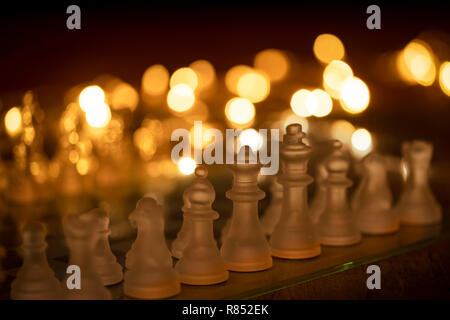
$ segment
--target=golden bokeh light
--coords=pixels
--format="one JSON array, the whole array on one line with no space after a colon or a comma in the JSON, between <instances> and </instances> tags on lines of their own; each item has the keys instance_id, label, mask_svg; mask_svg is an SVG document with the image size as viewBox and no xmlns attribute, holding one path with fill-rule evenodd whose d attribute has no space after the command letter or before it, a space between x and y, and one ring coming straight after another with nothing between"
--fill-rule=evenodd
<instances>
[{"instance_id":1,"label":"golden bokeh light","mask_svg":"<svg viewBox=\"0 0 450 320\"><path fill-rule=\"evenodd\" d=\"M87 108L85 116L86 116L86 120L89 125L94 128L102 128L108 125L111 119L111 111L109 107L105 102L99 104L91 105Z\"/></svg>"},{"instance_id":2,"label":"golden bokeh light","mask_svg":"<svg viewBox=\"0 0 450 320\"><path fill-rule=\"evenodd\" d=\"M238 95L249 100L254 103L260 102L264 100L269 95L270 89L270 82L266 75L257 71L253 71L248 73L243 74L239 79L237 85L237 89Z\"/></svg>"},{"instance_id":3,"label":"golden bokeh light","mask_svg":"<svg viewBox=\"0 0 450 320\"><path fill-rule=\"evenodd\" d=\"M450 61L445 61L447 62L442 63L439 73L439 83L442 90L447 96L450 96Z\"/></svg>"},{"instance_id":4,"label":"golden bokeh light","mask_svg":"<svg viewBox=\"0 0 450 320\"><path fill-rule=\"evenodd\" d=\"M285 53L280 50L274 49L267 49L262 51L257 54L254 60L254 67L257 69L262 71L269 77L270 81L275 82L279 81L285 78L289 71L290 65L289 59Z\"/></svg>"},{"instance_id":5,"label":"golden bokeh light","mask_svg":"<svg viewBox=\"0 0 450 320\"><path fill-rule=\"evenodd\" d=\"M170 79L170 88L174 88L176 86L180 84L184 84L187 85L193 89L191 90L195 90L198 86L198 77L196 73L193 69L185 67L182 68L178 69L172 74L172 75Z\"/></svg>"},{"instance_id":6,"label":"golden bokeh light","mask_svg":"<svg viewBox=\"0 0 450 320\"><path fill-rule=\"evenodd\" d=\"M425 42L418 40L413 40L402 50L398 58L397 66L402 77L407 79L411 78L420 85L427 86L432 85L436 77L436 66L434 60L434 56L431 49L429 47Z\"/></svg>"},{"instance_id":7,"label":"golden bokeh light","mask_svg":"<svg viewBox=\"0 0 450 320\"><path fill-rule=\"evenodd\" d=\"M249 146L253 151L257 151L258 150L262 147L263 143L263 138L255 129L251 128L245 130L240 133L238 139L240 146Z\"/></svg>"},{"instance_id":8,"label":"golden bokeh light","mask_svg":"<svg viewBox=\"0 0 450 320\"><path fill-rule=\"evenodd\" d=\"M318 60L326 64L327 64L334 60L339 60L343 58L345 54L344 46L340 39L334 35L330 34L321 34L316 38L314 42L313 49L315 55Z\"/></svg>"},{"instance_id":9,"label":"golden bokeh light","mask_svg":"<svg viewBox=\"0 0 450 320\"><path fill-rule=\"evenodd\" d=\"M331 113L333 105L332 99L331 98L328 93L323 90L319 89L316 89L311 92L311 95L315 100L316 101L311 103L315 105L315 106L313 110L313 115L317 117L324 117ZM311 107L307 109L311 109Z\"/></svg>"},{"instance_id":10,"label":"golden bokeh light","mask_svg":"<svg viewBox=\"0 0 450 320\"><path fill-rule=\"evenodd\" d=\"M184 175L190 175L195 172L196 165L195 161L191 158L187 157L184 157L180 159L178 163L178 168L180 172Z\"/></svg>"},{"instance_id":11,"label":"golden bokeh light","mask_svg":"<svg viewBox=\"0 0 450 320\"><path fill-rule=\"evenodd\" d=\"M317 108L317 101L316 97L312 94L310 90L302 89L295 92L292 97L290 103L291 107L295 114L302 117L308 117L312 115L316 112Z\"/></svg>"},{"instance_id":12,"label":"golden bokeh light","mask_svg":"<svg viewBox=\"0 0 450 320\"><path fill-rule=\"evenodd\" d=\"M228 120L234 123L239 125L243 125L251 123L255 116L255 108L251 101L247 99L243 98L237 98L237 97L229 100L226 105L225 110L225 114Z\"/></svg>"},{"instance_id":13,"label":"golden bokeh light","mask_svg":"<svg viewBox=\"0 0 450 320\"><path fill-rule=\"evenodd\" d=\"M212 143L214 139L213 140L214 137L211 131L207 131L211 127L203 123L200 130L200 127L193 126L190 130L189 132L191 145L195 148L198 146L195 144L200 142L200 141L196 142L195 141L195 136L201 136L200 148L203 148L207 146ZM197 130L197 132L194 131Z\"/></svg>"},{"instance_id":14,"label":"golden bokeh light","mask_svg":"<svg viewBox=\"0 0 450 320\"><path fill-rule=\"evenodd\" d=\"M360 157L362 157L368 154L372 149L372 137L369 131L365 129L357 129L352 135L351 140L352 148L352 152L356 155Z\"/></svg>"},{"instance_id":15,"label":"golden bokeh light","mask_svg":"<svg viewBox=\"0 0 450 320\"><path fill-rule=\"evenodd\" d=\"M337 120L332 123L330 132L331 136L332 139L336 139L347 145L351 144L351 142L352 136L355 131L355 127L349 122L345 120Z\"/></svg>"},{"instance_id":16,"label":"golden bokeh light","mask_svg":"<svg viewBox=\"0 0 450 320\"><path fill-rule=\"evenodd\" d=\"M86 113L88 109L92 107L94 108L105 103L105 93L102 88L96 85L92 85L94 86L89 86L83 89L80 94L79 97L78 101L81 108Z\"/></svg>"},{"instance_id":17,"label":"golden bokeh light","mask_svg":"<svg viewBox=\"0 0 450 320\"><path fill-rule=\"evenodd\" d=\"M177 112L183 112L189 110L193 105L195 101L195 97L193 89L188 85L183 83L177 85L170 89L167 98L167 102L169 107L173 110Z\"/></svg>"},{"instance_id":18,"label":"golden bokeh light","mask_svg":"<svg viewBox=\"0 0 450 320\"><path fill-rule=\"evenodd\" d=\"M339 60L334 60L327 65L323 73L323 84L324 88L330 96L338 100L340 97L341 86L346 79L353 76L353 72L350 66L344 62Z\"/></svg>"},{"instance_id":19,"label":"golden bokeh light","mask_svg":"<svg viewBox=\"0 0 450 320\"><path fill-rule=\"evenodd\" d=\"M237 65L228 70L225 76L225 84L227 88L230 92L234 94L238 94L237 87L239 79L245 74L252 72L252 68L246 65Z\"/></svg>"},{"instance_id":20,"label":"golden bokeh light","mask_svg":"<svg viewBox=\"0 0 450 320\"><path fill-rule=\"evenodd\" d=\"M142 88L145 93L151 95L160 95L164 94L167 90L169 85L169 72L164 66L160 64L156 64L149 67L144 73L142 79Z\"/></svg>"},{"instance_id":21,"label":"golden bokeh light","mask_svg":"<svg viewBox=\"0 0 450 320\"><path fill-rule=\"evenodd\" d=\"M157 149L155 138L152 132L149 128L145 127L140 127L134 132L133 137L133 143L138 150L140 155L143 160L147 161L151 160Z\"/></svg>"},{"instance_id":22,"label":"golden bokeh light","mask_svg":"<svg viewBox=\"0 0 450 320\"><path fill-rule=\"evenodd\" d=\"M12 107L6 114L4 120L5 127L7 131L7 132L10 136L14 136L21 132L23 127L22 122L22 115L20 109L17 107Z\"/></svg>"},{"instance_id":23,"label":"golden bokeh light","mask_svg":"<svg viewBox=\"0 0 450 320\"><path fill-rule=\"evenodd\" d=\"M367 86L361 79L354 77L350 78L347 78L342 85L341 90L340 99L341 105L345 111L354 114L359 113L365 110L368 106L370 99L370 95L369 90Z\"/></svg>"},{"instance_id":24,"label":"golden bokeh light","mask_svg":"<svg viewBox=\"0 0 450 320\"><path fill-rule=\"evenodd\" d=\"M115 86L111 94L110 101L111 107L117 110L124 109L128 109L134 111L138 105L139 101L139 95L137 91L129 84L122 82Z\"/></svg>"},{"instance_id":25,"label":"golden bokeh light","mask_svg":"<svg viewBox=\"0 0 450 320\"><path fill-rule=\"evenodd\" d=\"M194 70L197 75L198 79L198 88L199 90L203 90L209 88L214 82L216 78L216 74L215 70L213 66L209 61L205 60L195 60L189 67L193 70Z\"/></svg>"}]
</instances>

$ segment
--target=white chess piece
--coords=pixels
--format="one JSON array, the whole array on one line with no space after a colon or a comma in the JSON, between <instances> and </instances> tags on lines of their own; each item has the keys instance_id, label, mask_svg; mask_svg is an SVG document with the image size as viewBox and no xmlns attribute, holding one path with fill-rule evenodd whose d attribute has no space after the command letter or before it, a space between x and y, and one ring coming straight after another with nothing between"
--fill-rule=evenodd
<instances>
[{"instance_id":1,"label":"white chess piece","mask_svg":"<svg viewBox=\"0 0 450 320\"><path fill-rule=\"evenodd\" d=\"M311 152L311 148L305 145L302 140L305 135L300 124L291 124L286 129L280 149L281 165L281 174L278 179L279 183L283 185L283 205L281 217L271 236L272 255L276 257L288 259L302 259L314 257L320 255L321 249L318 237L308 211L307 196L307 185L314 180L306 173L307 169L307 164Z\"/></svg>"},{"instance_id":2,"label":"white chess piece","mask_svg":"<svg viewBox=\"0 0 450 320\"><path fill-rule=\"evenodd\" d=\"M107 286L116 284L122 281L123 277L122 267L118 262L111 250L109 242L109 235L111 232L109 226L109 217L105 210L101 209L93 209L87 214L93 215L96 222L98 235L98 239L94 247L93 263L95 268L100 276L104 285Z\"/></svg>"},{"instance_id":3,"label":"white chess piece","mask_svg":"<svg viewBox=\"0 0 450 320\"><path fill-rule=\"evenodd\" d=\"M275 175L272 179L270 188L271 196L271 200L261 219L261 225L265 234L268 236L270 236L279 220L281 215L283 199L283 186L277 182L277 178Z\"/></svg>"},{"instance_id":4,"label":"white chess piece","mask_svg":"<svg viewBox=\"0 0 450 320\"><path fill-rule=\"evenodd\" d=\"M70 289L67 285L67 279L64 280L63 285L66 289L66 299L73 300L108 300L112 298L111 293L104 286L101 278L98 272L95 268L93 256L94 254L94 247L98 239L98 235L95 216L88 213L76 214L67 214L63 219L63 229L70 252L69 259L69 265L75 265L79 267L81 272L80 289L76 288Z\"/></svg>"},{"instance_id":5,"label":"white chess piece","mask_svg":"<svg viewBox=\"0 0 450 320\"><path fill-rule=\"evenodd\" d=\"M347 200L347 188L353 183L347 178L347 174L349 167L349 160L344 155L341 149L343 144L339 141L335 140L333 143L334 151L327 159L325 164L328 172L328 177L325 184L327 191L327 196L326 207L317 224L320 238L320 244L332 246L343 246L355 244L361 242L361 235L357 227L352 213Z\"/></svg>"},{"instance_id":6,"label":"white chess piece","mask_svg":"<svg viewBox=\"0 0 450 320\"><path fill-rule=\"evenodd\" d=\"M424 141L417 140L404 143L403 148L405 158L405 162L408 169L408 174L401 197L395 209L400 216L401 223L415 225L426 225L439 223L442 219L442 211L441 207L437 202L430 188L428 178L428 173L433 151L433 147L431 143Z\"/></svg>"},{"instance_id":7,"label":"white chess piece","mask_svg":"<svg viewBox=\"0 0 450 320\"><path fill-rule=\"evenodd\" d=\"M182 253L181 259L176 263L175 268L179 273L181 278L182 283L194 285L209 285L223 282L227 280L229 275L224 262L217 247L213 234L213 220L217 219L219 215L216 211L212 210L211 206L215 198L215 191L212 185L206 178L208 173L206 167L200 166L195 169L195 178L191 185L186 190L188 199L190 204L190 208L183 208L184 214L189 216L191 220L191 233L188 244Z\"/></svg>"},{"instance_id":8,"label":"white chess piece","mask_svg":"<svg viewBox=\"0 0 450 320\"><path fill-rule=\"evenodd\" d=\"M183 221L180 230L177 235L176 239L172 242L171 249L172 256L178 259L180 259L182 255L182 252L187 245L188 241L188 238L191 233L191 222L188 216L183 214ZM187 198L187 194L185 191L183 194L183 208L189 208L189 201Z\"/></svg>"},{"instance_id":9,"label":"white chess piece","mask_svg":"<svg viewBox=\"0 0 450 320\"><path fill-rule=\"evenodd\" d=\"M252 152L248 145L239 150L245 157L245 162L229 165L229 167L233 174L233 186L231 190L227 191L226 197L233 200L233 211L230 226L221 248L221 254L229 270L235 271L246 272L258 271L267 269L272 266L271 250L263 231L258 215L258 201L265 197L265 192L258 188L257 179L262 165L256 161L252 164L249 159L253 156L256 160L256 154L249 154Z\"/></svg>"},{"instance_id":10,"label":"white chess piece","mask_svg":"<svg viewBox=\"0 0 450 320\"><path fill-rule=\"evenodd\" d=\"M315 182L316 186L313 200L312 200L310 208L310 215L312 220L314 224L318 224L317 223L325 208L326 204L326 193L327 195L325 184L326 178L327 180L328 173L323 162L322 162L317 165L316 172Z\"/></svg>"},{"instance_id":11,"label":"white chess piece","mask_svg":"<svg viewBox=\"0 0 450 320\"><path fill-rule=\"evenodd\" d=\"M46 255L46 250L47 244L45 240L46 231L42 224L36 222L34 223L29 223L23 228L22 236L23 240L21 248L23 259L23 264L17 273L16 278L11 285L11 299L18 300L44 300L63 299L62 288L59 281L55 276L53 270L49 267Z\"/></svg>"},{"instance_id":12,"label":"white chess piece","mask_svg":"<svg viewBox=\"0 0 450 320\"><path fill-rule=\"evenodd\" d=\"M130 215L130 221L138 230L137 237L126 257L127 270L124 277L124 291L125 295L135 298L144 299L160 299L174 296L180 292L180 285L179 276L172 266L172 258L165 241L164 232L164 227L163 208L152 198L143 198L137 202L136 208Z\"/></svg>"},{"instance_id":13,"label":"white chess piece","mask_svg":"<svg viewBox=\"0 0 450 320\"><path fill-rule=\"evenodd\" d=\"M396 232L399 228L399 220L394 210L392 210L392 194L387 181L387 164L385 158L379 154L371 153L362 160L363 177L357 189L359 192L355 193L352 203L352 209L355 215L357 225L362 233L371 234L386 234Z\"/></svg>"}]
</instances>

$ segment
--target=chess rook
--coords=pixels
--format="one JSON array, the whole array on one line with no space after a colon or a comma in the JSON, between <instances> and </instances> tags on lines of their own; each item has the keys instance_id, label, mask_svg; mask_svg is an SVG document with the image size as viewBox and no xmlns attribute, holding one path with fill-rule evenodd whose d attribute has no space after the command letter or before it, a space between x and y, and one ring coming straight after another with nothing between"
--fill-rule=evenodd
<instances>
[{"instance_id":1,"label":"chess rook","mask_svg":"<svg viewBox=\"0 0 450 320\"><path fill-rule=\"evenodd\" d=\"M304 135L300 124L292 124L287 127L280 149L281 167L281 174L278 180L283 187L283 201L281 217L273 232L271 239L272 255L276 257L288 259L302 259L314 257L320 255L321 249L318 237L308 211L307 196L307 185L314 180L306 173L307 169L307 164L311 152L310 147L306 146L302 141Z\"/></svg>"},{"instance_id":2,"label":"chess rook","mask_svg":"<svg viewBox=\"0 0 450 320\"><path fill-rule=\"evenodd\" d=\"M46 250L47 244L45 240L46 232L44 226L40 223L35 222L26 224L23 230L22 235L23 240L21 248L23 259L23 264L17 273L16 278L11 285L11 299L18 300L50 300L63 298L61 285L59 281L55 276L53 270L49 267L46 255Z\"/></svg>"},{"instance_id":3,"label":"chess rook","mask_svg":"<svg viewBox=\"0 0 450 320\"><path fill-rule=\"evenodd\" d=\"M98 240L97 223L94 215L88 213L76 214L67 214L63 219L63 229L70 252L69 257L69 265L75 265L79 267L81 272L81 289L68 289L66 284L67 279L64 280L63 285L66 289L66 299L73 300L108 300L112 298L111 293L104 286L101 278L95 266L93 257L94 255L94 248Z\"/></svg>"},{"instance_id":4,"label":"chess rook","mask_svg":"<svg viewBox=\"0 0 450 320\"><path fill-rule=\"evenodd\" d=\"M206 179L208 172L204 166L198 166L195 171L195 178L186 191L190 207L183 207L184 214L191 220L191 233L188 237L189 241L182 253L181 259L176 263L175 268L180 275L181 282L185 284L198 285L209 285L223 282L227 280L229 275L224 262L217 247L213 234L213 220L217 219L219 215L216 211L212 210L211 206L215 198L215 191L210 182Z\"/></svg>"},{"instance_id":5,"label":"chess rook","mask_svg":"<svg viewBox=\"0 0 450 320\"><path fill-rule=\"evenodd\" d=\"M142 299L160 299L174 296L180 292L180 285L179 276L172 267L172 258L165 241L164 232L164 227L163 208L152 198L142 198L138 202L135 210L131 213L129 218L133 226L137 227L137 237L126 257L126 265L128 269L125 274L124 279L124 294L130 297Z\"/></svg>"},{"instance_id":6,"label":"chess rook","mask_svg":"<svg viewBox=\"0 0 450 320\"><path fill-rule=\"evenodd\" d=\"M336 140L332 143L334 149L331 155L326 159L326 168L328 172L328 177L325 183L327 194L327 198L325 210L319 219L318 228L321 244L332 246L343 246L355 244L361 242L361 235L357 227L352 213L347 200L347 188L351 186L352 182L347 178L347 174L349 167L349 162L342 152L342 143Z\"/></svg>"},{"instance_id":7,"label":"chess rook","mask_svg":"<svg viewBox=\"0 0 450 320\"><path fill-rule=\"evenodd\" d=\"M221 254L229 270L235 271L246 272L258 271L267 269L272 266L272 260L270 247L267 241L258 217L258 201L265 197L265 192L258 188L257 179L262 166L257 161L251 163L250 158L253 156L256 161L256 154L251 155L251 150L248 145L239 150L245 156L245 162L229 165L229 169L233 172L233 184L232 189L226 192L226 197L233 201L233 211L229 229L225 237L221 250Z\"/></svg>"},{"instance_id":8,"label":"chess rook","mask_svg":"<svg viewBox=\"0 0 450 320\"><path fill-rule=\"evenodd\" d=\"M180 230L177 234L176 239L172 242L171 249L172 256L178 259L180 259L182 255L182 252L187 245L188 241L188 237L191 233L191 222L188 216L183 214L183 221ZM188 208L190 207L186 191L183 194L183 207Z\"/></svg>"},{"instance_id":9,"label":"chess rook","mask_svg":"<svg viewBox=\"0 0 450 320\"><path fill-rule=\"evenodd\" d=\"M264 213L261 219L261 225L265 234L269 236L272 234L274 229L280 218L282 209L283 197L283 186L277 182L277 178L274 176L271 181L270 191L271 193L271 200L268 207Z\"/></svg>"},{"instance_id":10,"label":"chess rook","mask_svg":"<svg viewBox=\"0 0 450 320\"><path fill-rule=\"evenodd\" d=\"M441 207L437 202L430 188L428 178L428 173L433 151L433 147L431 143L424 141L416 140L411 142L407 142L403 144L404 159L408 172L407 178L399 201L396 207L396 210L400 217L401 223L415 225L426 225L439 223L442 219L442 211Z\"/></svg>"},{"instance_id":11,"label":"chess rook","mask_svg":"<svg viewBox=\"0 0 450 320\"><path fill-rule=\"evenodd\" d=\"M94 266L100 276L104 285L107 286L116 284L122 281L123 277L122 267L118 262L111 250L109 242L109 236L111 232L109 226L110 220L108 215L105 210L99 209L95 209L87 213L95 216L94 219L97 223L98 240L97 241L94 248Z\"/></svg>"},{"instance_id":12,"label":"chess rook","mask_svg":"<svg viewBox=\"0 0 450 320\"><path fill-rule=\"evenodd\" d=\"M396 232L399 228L399 220L394 210L392 210L392 194L387 181L387 164L385 158L378 154L372 153L365 157L362 162L363 176L355 194L352 204L352 209L355 215L357 225L362 233L371 234L386 234Z\"/></svg>"}]
</instances>

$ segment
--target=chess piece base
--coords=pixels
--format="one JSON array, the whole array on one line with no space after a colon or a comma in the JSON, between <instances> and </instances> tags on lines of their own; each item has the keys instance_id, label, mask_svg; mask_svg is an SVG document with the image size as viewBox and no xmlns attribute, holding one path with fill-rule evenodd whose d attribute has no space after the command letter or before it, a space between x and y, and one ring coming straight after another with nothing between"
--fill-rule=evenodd
<instances>
[{"instance_id":1,"label":"chess piece base","mask_svg":"<svg viewBox=\"0 0 450 320\"><path fill-rule=\"evenodd\" d=\"M267 260L256 262L251 263L239 262L226 262L227 268L227 269L231 271L242 272L253 272L265 270L271 268L273 263L271 258L265 259Z\"/></svg>"},{"instance_id":2,"label":"chess piece base","mask_svg":"<svg viewBox=\"0 0 450 320\"><path fill-rule=\"evenodd\" d=\"M322 245L329 246L348 246L357 244L362 241L361 240L361 235L359 234L355 234L355 235L343 237L323 236L320 237L320 241Z\"/></svg>"},{"instance_id":3,"label":"chess piece base","mask_svg":"<svg viewBox=\"0 0 450 320\"><path fill-rule=\"evenodd\" d=\"M229 273L230 272L226 271L218 274L204 275L196 275L182 274L180 277L180 282L184 284L193 285L209 285L221 283L227 281L229 277Z\"/></svg>"},{"instance_id":4,"label":"chess piece base","mask_svg":"<svg viewBox=\"0 0 450 320\"><path fill-rule=\"evenodd\" d=\"M164 283L157 286L144 286L135 284L131 284L127 282L124 283L124 294L130 297L140 299L159 299L168 298L176 295L180 293L181 289L180 283L176 281L168 283Z\"/></svg>"},{"instance_id":5,"label":"chess piece base","mask_svg":"<svg viewBox=\"0 0 450 320\"><path fill-rule=\"evenodd\" d=\"M405 210L399 210L400 216L400 222L403 224L421 226L437 224L442 221L442 209L440 205L435 205L435 207L428 210L415 210L412 208Z\"/></svg>"},{"instance_id":6,"label":"chess piece base","mask_svg":"<svg viewBox=\"0 0 450 320\"><path fill-rule=\"evenodd\" d=\"M321 248L322 247L318 246L310 249L297 250L281 249L276 249L272 248L272 256L279 258L288 259L306 259L315 257L320 255L321 253Z\"/></svg>"}]
</instances>

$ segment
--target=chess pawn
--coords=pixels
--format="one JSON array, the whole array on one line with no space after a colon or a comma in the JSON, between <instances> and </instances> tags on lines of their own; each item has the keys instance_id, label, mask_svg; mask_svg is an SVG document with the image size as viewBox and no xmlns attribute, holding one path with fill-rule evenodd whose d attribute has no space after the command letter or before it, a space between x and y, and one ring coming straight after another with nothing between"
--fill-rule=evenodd
<instances>
[{"instance_id":1,"label":"chess pawn","mask_svg":"<svg viewBox=\"0 0 450 320\"><path fill-rule=\"evenodd\" d=\"M323 162L322 162L317 165L316 172L316 177L315 179L316 187L313 200L312 200L310 208L310 216L313 223L316 225L325 208L326 204L326 197L327 199L326 193L327 195L325 184L326 178L327 180L328 173Z\"/></svg>"},{"instance_id":2,"label":"chess pawn","mask_svg":"<svg viewBox=\"0 0 450 320\"><path fill-rule=\"evenodd\" d=\"M349 167L349 161L344 155L341 149L343 144L339 141L335 140L333 143L334 150L331 155L327 158L325 165L328 172L328 177L325 183L327 194L326 206L324 212L319 218L318 227L321 244L332 246L343 246L355 244L361 242L361 235L354 221L353 213L349 207L347 199L347 188L351 186L352 182L346 177Z\"/></svg>"},{"instance_id":3,"label":"chess pawn","mask_svg":"<svg viewBox=\"0 0 450 320\"><path fill-rule=\"evenodd\" d=\"M256 154L249 154L252 152L248 145L241 149L239 153L245 156L244 163L240 163L229 165L229 169L233 172L233 184L232 189L226 192L226 197L233 201L233 211L229 229L221 248L221 254L229 270L235 271L246 272L258 271L267 269L272 266L271 250L263 231L258 215L258 201L265 197L265 192L258 188L257 179L262 165L256 161ZM251 157L255 160L252 164Z\"/></svg>"},{"instance_id":4,"label":"chess pawn","mask_svg":"<svg viewBox=\"0 0 450 320\"><path fill-rule=\"evenodd\" d=\"M182 252L187 245L188 241L188 238L191 232L191 222L189 218L185 215L183 213L183 220L181 228L177 235L176 239L172 242L171 250L172 256L178 259L180 259L182 255ZM183 194L183 207L185 208L189 208L189 204L186 191Z\"/></svg>"},{"instance_id":5,"label":"chess pawn","mask_svg":"<svg viewBox=\"0 0 450 320\"><path fill-rule=\"evenodd\" d=\"M180 292L180 283L178 275L172 266L172 258L166 243L164 233L164 227L163 208L152 198L142 198L138 202L135 210L130 214L129 218L133 226L137 227L137 237L126 257L127 270L124 277L124 294L130 297L142 299L160 299L174 296Z\"/></svg>"},{"instance_id":6,"label":"chess pawn","mask_svg":"<svg viewBox=\"0 0 450 320\"><path fill-rule=\"evenodd\" d=\"M380 155L372 153L365 157L362 162L363 170L363 177L358 188L359 192L355 193L355 197L352 202L352 210L355 215L357 225L362 233L371 234L386 234L396 232L399 228L399 223L397 215L392 209L392 194L387 181L387 164L385 159Z\"/></svg>"},{"instance_id":7,"label":"chess pawn","mask_svg":"<svg viewBox=\"0 0 450 320\"><path fill-rule=\"evenodd\" d=\"M269 205L263 215L261 219L261 225L265 234L268 236L270 236L279 220L281 215L283 199L283 186L277 182L275 176L271 182L270 190L272 198Z\"/></svg>"},{"instance_id":8,"label":"chess pawn","mask_svg":"<svg viewBox=\"0 0 450 320\"><path fill-rule=\"evenodd\" d=\"M300 124L291 124L286 129L286 133L283 138L280 149L281 165L281 174L278 179L279 183L283 185L283 201L281 217L273 232L271 239L272 255L276 257L288 259L302 259L314 257L320 255L321 251L320 243L308 211L307 196L307 186L313 179L306 172L311 149L302 142L304 135Z\"/></svg>"},{"instance_id":9,"label":"chess pawn","mask_svg":"<svg viewBox=\"0 0 450 320\"><path fill-rule=\"evenodd\" d=\"M108 286L116 284L122 281L123 278L122 267L118 262L111 250L109 242L109 235L111 232L109 228L109 222L110 220L108 214L103 209L95 209L87 213L95 216L96 225L98 234L98 239L94 248L93 264L99 275L104 285Z\"/></svg>"},{"instance_id":10,"label":"chess pawn","mask_svg":"<svg viewBox=\"0 0 450 320\"><path fill-rule=\"evenodd\" d=\"M191 232L188 244L182 253L181 259L176 263L175 268L180 274L182 283L193 285L209 285L223 282L227 280L229 275L224 262L217 247L213 234L213 220L217 219L219 215L216 211L212 210L211 206L215 198L215 191L212 185L206 178L208 173L206 167L200 166L195 169L195 179L186 191L190 207L183 207L184 214L191 220Z\"/></svg>"},{"instance_id":11,"label":"chess pawn","mask_svg":"<svg viewBox=\"0 0 450 320\"><path fill-rule=\"evenodd\" d=\"M425 141L416 140L411 142L405 143L403 147L405 156L405 160L408 169L408 173L404 188L399 201L396 207L397 212L400 216L400 223L416 225L426 225L438 223L442 220L442 212L441 207L437 202L429 186L428 173L433 151L433 145Z\"/></svg>"},{"instance_id":12,"label":"chess pawn","mask_svg":"<svg viewBox=\"0 0 450 320\"><path fill-rule=\"evenodd\" d=\"M11 299L19 300L43 300L62 299L62 289L59 281L55 276L53 270L49 267L46 255L46 250L47 244L45 240L46 232L45 227L40 223L35 222L26 224L23 230L22 235L23 242L21 248L23 259L23 263L17 274L16 278L11 285Z\"/></svg>"},{"instance_id":13,"label":"chess pawn","mask_svg":"<svg viewBox=\"0 0 450 320\"><path fill-rule=\"evenodd\" d=\"M112 298L111 293L104 286L101 278L95 266L93 257L95 246L98 240L97 223L94 215L88 213L76 214L70 213L63 218L63 228L67 243L70 252L69 257L69 265L75 265L79 267L81 277L80 281L81 287L70 289L67 282L71 279L67 279L63 284L66 288L66 299L71 300L108 300Z\"/></svg>"}]
</instances>

